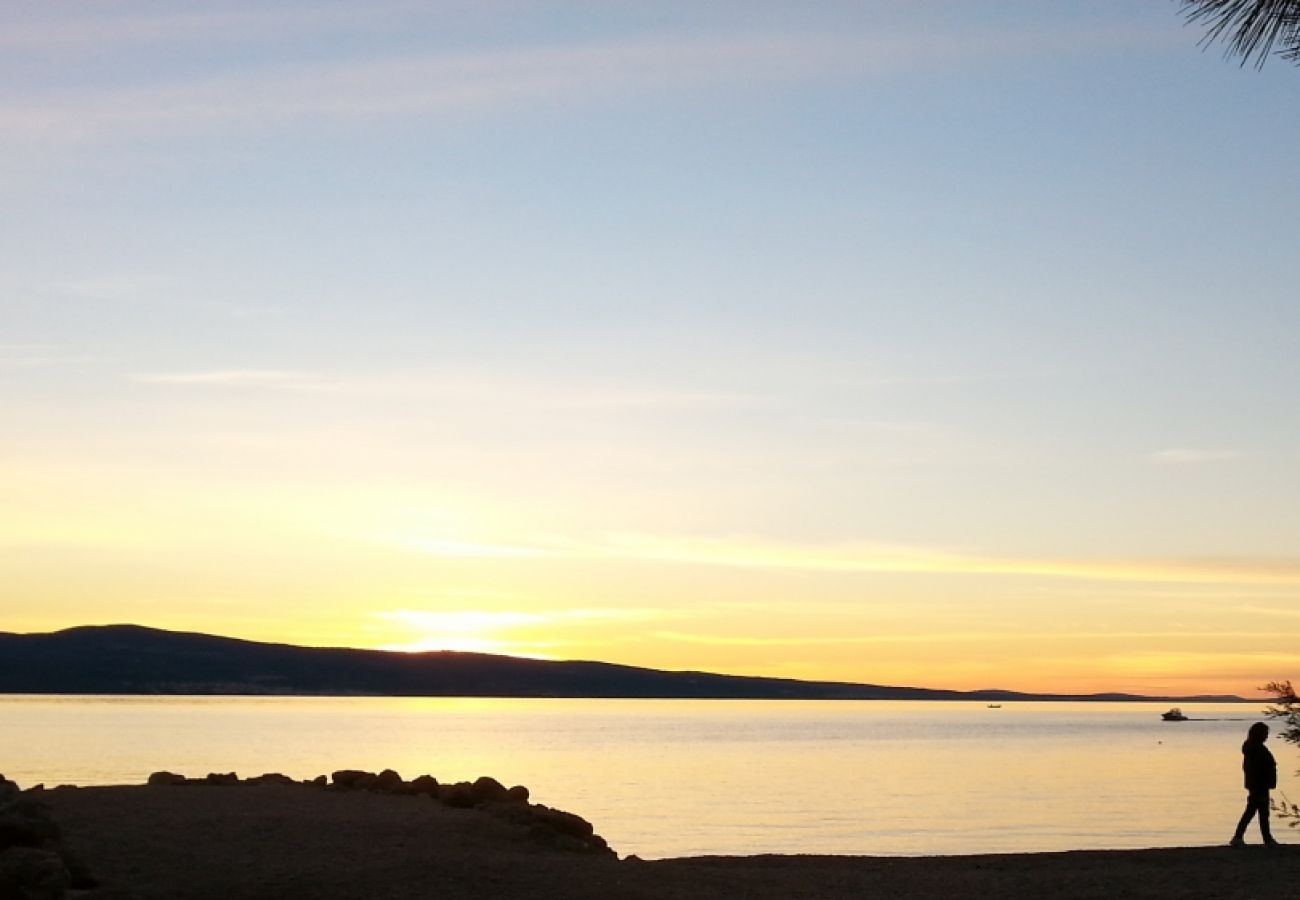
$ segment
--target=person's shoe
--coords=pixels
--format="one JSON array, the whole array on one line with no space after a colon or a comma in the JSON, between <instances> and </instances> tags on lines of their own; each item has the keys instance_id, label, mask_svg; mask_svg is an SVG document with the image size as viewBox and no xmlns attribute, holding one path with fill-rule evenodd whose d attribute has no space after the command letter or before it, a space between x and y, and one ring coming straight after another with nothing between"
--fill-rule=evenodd
<instances>
[{"instance_id":1,"label":"person's shoe","mask_svg":"<svg viewBox=\"0 0 1300 900\"><path fill-rule=\"evenodd\" d=\"M1264 840L1264 845L1272 847L1277 846L1281 846L1280 842L1270 837Z\"/></svg>"},{"instance_id":2,"label":"person's shoe","mask_svg":"<svg viewBox=\"0 0 1300 900\"><path fill-rule=\"evenodd\" d=\"M1242 847L1246 846L1244 839L1240 837L1234 837L1230 842L1229 847Z\"/></svg>"}]
</instances>

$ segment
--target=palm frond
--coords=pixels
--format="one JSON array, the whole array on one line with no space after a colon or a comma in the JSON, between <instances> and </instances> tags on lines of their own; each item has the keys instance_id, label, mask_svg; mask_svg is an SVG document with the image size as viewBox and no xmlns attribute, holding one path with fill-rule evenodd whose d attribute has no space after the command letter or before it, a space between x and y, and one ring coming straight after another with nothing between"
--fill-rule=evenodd
<instances>
[{"instance_id":1,"label":"palm frond","mask_svg":"<svg viewBox=\"0 0 1300 900\"><path fill-rule=\"evenodd\" d=\"M1226 43L1225 56L1241 56L1242 66L1253 58L1257 67L1261 67L1270 54L1274 53L1300 64L1300 0L1180 0L1187 22L1204 24L1208 27L1201 43L1204 47L1221 39Z\"/></svg>"}]
</instances>

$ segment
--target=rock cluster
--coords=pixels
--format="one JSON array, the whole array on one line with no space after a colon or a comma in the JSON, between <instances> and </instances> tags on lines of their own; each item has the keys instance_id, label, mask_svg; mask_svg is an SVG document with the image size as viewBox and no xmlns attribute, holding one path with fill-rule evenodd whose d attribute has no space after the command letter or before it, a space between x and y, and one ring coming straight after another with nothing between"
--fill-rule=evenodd
<instances>
[{"instance_id":1,"label":"rock cluster","mask_svg":"<svg viewBox=\"0 0 1300 900\"><path fill-rule=\"evenodd\" d=\"M96 881L62 844L59 827L40 800L43 785L24 791L0 774L0 898L19 900L62 900L70 889L82 891L96 887ZM79 896L94 896L83 893Z\"/></svg>"},{"instance_id":2,"label":"rock cluster","mask_svg":"<svg viewBox=\"0 0 1300 900\"><path fill-rule=\"evenodd\" d=\"M519 785L508 788L496 779L484 775L472 782L440 783L433 775L424 774L408 781L391 768L378 772L345 769L299 782L280 773L270 773L241 780L236 773L212 773L200 778L190 778L172 772L162 771L150 774L147 784L155 786L182 786L199 785L222 786L260 784L296 785L335 791L360 791L396 795L426 796L451 808L481 810L515 824L532 839L548 847L564 851L615 855L605 840L595 832L591 823L574 814L529 802L530 793L527 787Z\"/></svg>"}]
</instances>

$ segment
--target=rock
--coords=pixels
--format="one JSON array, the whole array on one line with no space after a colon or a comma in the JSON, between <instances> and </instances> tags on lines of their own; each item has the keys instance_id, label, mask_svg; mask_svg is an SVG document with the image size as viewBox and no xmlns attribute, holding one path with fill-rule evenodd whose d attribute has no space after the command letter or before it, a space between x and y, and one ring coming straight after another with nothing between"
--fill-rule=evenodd
<instances>
[{"instance_id":1,"label":"rock","mask_svg":"<svg viewBox=\"0 0 1300 900\"><path fill-rule=\"evenodd\" d=\"M570 852L592 853L613 856L617 855L609 846L607 841L595 832L591 823L574 814L539 805L529 808L534 821L529 831L534 838L551 847Z\"/></svg>"},{"instance_id":2,"label":"rock","mask_svg":"<svg viewBox=\"0 0 1300 900\"><path fill-rule=\"evenodd\" d=\"M375 782L378 776L374 773L357 770L340 770L332 773L331 777L334 789L347 790L365 789Z\"/></svg>"},{"instance_id":3,"label":"rock","mask_svg":"<svg viewBox=\"0 0 1300 900\"><path fill-rule=\"evenodd\" d=\"M594 833L594 828L592 824L579 816L564 811L541 806L535 808L535 816L544 824L560 834L568 835L582 839L590 838Z\"/></svg>"},{"instance_id":4,"label":"rock","mask_svg":"<svg viewBox=\"0 0 1300 900\"><path fill-rule=\"evenodd\" d=\"M99 887L99 881L84 862L74 855L64 846L60 846L57 851L63 862L66 869L69 874L70 886L73 890L84 890Z\"/></svg>"},{"instance_id":5,"label":"rock","mask_svg":"<svg viewBox=\"0 0 1300 900\"><path fill-rule=\"evenodd\" d=\"M498 802L487 804L482 808L490 814L512 824L538 843L548 848L568 852L617 856L602 836L595 834L592 824L576 815L544 806L517 802Z\"/></svg>"},{"instance_id":6,"label":"rock","mask_svg":"<svg viewBox=\"0 0 1300 900\"><path fill-rule=\"evenodd\" d=\"M203 783L210 785L226 786L239 784L239 780L238 775L233 771L228 773L210 773L203 779Z\"/></svg>"},{"instance_id":7,"label":"rock","mask_svg":"<svg viewBox=\"0 0 1300 900\"><path fill-rule=\"evenodd\" d=\"M42 805L29 799L20 799L6 804L0 811L0 850L16 846L39 847L47 843L57 842L60 835L59 828Z\"/></svg>"},{"instance_id":8,"label":"rock","mask_svg":"<svg viewBox=\"0 0 1300 900\"><path fill-rule=\"evenodd\" d=\"M570 835L558 834L552 846L559 850L570 853L582 853L586 852L590 849L587 843L581 839Z\"/></svg>"},{"instance_id":9,"label":"rock","mask_svg":"<svg viewBox=\"0 0 1300 900\"><path fill-rule=\"evenodd\" d=\"M520 785L515 785L508 789L504 799L509 802L520 803L527 803L530 796L530 791L526 786Z\"/></svg>"},{"instance_id":10,"label":"rock","mask_svg":"<svg viewBox=\"0 0 1300 900\"><path fill-rule=\"evenodd\" d=\"M325 787L328 783L328 778L324 775L319 775L310 781L304 783L319 787Z\"/></svg>"},{"instance_id":11,"label":"rock","mask_svg":"<svg viewBox=\"0 0 1300 900\"><path fill-rule=\"evenodd\" d=\"M90 872L60 841L60 828L43 802L28 792L21 792L0 803L0 898L6 900L44 900L51 898L63 898L68 888L88 888L97 886L97 881Z\"/></svg>"},{"instance_id":12,"label":"rock","mask_svg":"<svg viewBox=\"0 0 1300 900\"><path fill-rule=\"evenodd\" d=\"M60 855L54 851L30 847L10 847L0 852L0 896L8 900L61 900L72 882Z\"/></svg>"},{"instance_id":13,"label":"rock","mask_svg":"<svg viewBox=\"0 0 1300 900\"><path fill-rule=\"evenodd\" d=\"M460 782L452 785L440 785L438 789L438 799L447 806L455 808L472 808L475 804L473 794L472 785L466 782Z\"/></svg>"},{"instance_id":14,"label":"rock","mask_svg":"<svg viewBox=\"0 0 1300 900\"><path fill-rule=\"evenodd\" d=\"M164 770L151 773L148 778L146 784L152 786L161 786L184 785L187 781L185 776Z\"/></svg>"},{"instance_id":15,"label":"rock","mask_svg":"<svg viewBox=\"0 0 1300 900\"><path fill-rule=\"evenodd\" d=\"M420 794L426 794L437 798L439 786L437 779L432 776L424 773L411 781L410 785L413 793Z\"/></svg>"},{"instance_id":16,"label":"rock","mask_svg":"<svg viewBox=\"0 0 1300 900\"><path fill-rule=\"evenodd\" d=\"M16 797L20 792L19 786L14 782L7 779L2 775L0 775L0 805Z\"/></svg>"},{"instance_id":17,"label":"rock","mask_svg":"<svg viewBox=\"0 0 1300 900\"><path fill-rule=\"evenodd\" d=\"M369 786L370 790L383 793L393 793L399 791L404 784L404 782L399 773L391 769L384 769L376 776L374 780Z\"/></svg>"},{"instance_id":18,"label":"rock","mask_svg":"<svg viewBox=\"0 0 1300 900\"><path fill-rule=\"evenodd\" d=\"M57 826L47 820L34 819L21 816L6 811L0 813L0 850L12 847L38 847L46 841L57 839Z\"/></svg>"},{"instance_id":19,"label":"rock","mask_svg":"<svg viewBox=\"0 0 1300 900\"><path fill-rule=\"evenodd\" d=\"M500 801L506 799L507 789L498 781L486 775L477 779L470 787L472 800L476 804Z\"/></svg>"},{"instance_id":20,"label":"rock","mask_svg":"<svg viewBox=\"0 0 1300 900\"><path fill-rule=\"evenodd\" d=\"M252 784L265 784L296 785L294 779L280 773L265 773L265 774L247 779L245 783Z\"/></svg>"}]
</instances>

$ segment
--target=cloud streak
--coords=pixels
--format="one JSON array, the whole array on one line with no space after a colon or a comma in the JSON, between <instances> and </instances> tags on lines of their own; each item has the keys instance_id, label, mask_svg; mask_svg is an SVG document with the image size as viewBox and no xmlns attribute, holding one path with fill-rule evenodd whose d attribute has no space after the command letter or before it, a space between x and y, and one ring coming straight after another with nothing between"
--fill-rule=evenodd
<instances>
[{"instance_id":1,"label":"cloud streak","mask_svg":"<svg viewBox=\"0 0 1300 900\"><path fill-rule=\"evenodd\" d=\"M1151 454L1152 461L1165 465L1194 465L1237 460L1243 458L1244 454L1239 451L1231 450L1197 449L1185 448L1174 448L1158 451Z\"/></svg>"},{"instance_id":2,"label":"cloud streak","mask_svg":"<svg viewBox=\"0 0 1300 900\"><path fill-rule=\"evenodd\" d=\"M216 370L209 371L170 373L139 373L128 376L129 380L143 384L227 388L269 388L293 390L315 390L323 386L324 382L315 376L300 372L276 370Z\"/></svg>"},{"instance_id":3,"label":"cloud streak","mask_svg":"<svg viewBox=\"0 0 1300 900\"><path fill-rule=\"evenodd\" d=\"M241 43L330 30L354 32L358 28L378 29L380 23L392 26L394 18L417 12L429 16L428 3L376 3L361 5L346 4L332 7L325 4L279 8L162 12L149 15L101 15L10 23L0 33L0 47L15 52L49 52L63 50L132 50L154 44L174 45L179 42L200 42L208 46L217 41Z\"/></svg>"},{"instance_id":4,"label":"cloud streak","mask_svg":"<svg viewBox=\"0 0 1300 900\"><path fill-rule=\"evenodd\" d=\"M625 94L668 89L712 89L852 76L1014 55L1055 53L1153 40L1153 36L1103 29L1082 34L1027 32L982 35L902 34L849 37L834 35L734 35L609 41L601 44L500 50L322 64L306 63L273 66L164 84L82 90L0 101L0 134L28 140L80 140L108 135L153 136L222 130L265 129L306 121L349 122L431 118L480 113L542 103L583 104Z\"/></svg>"},{"instance_id":5,"label":"cloud streak","mask_svg":"<svg viewBox=\"0 0 1300 900\"><path fill-rule=\"evenodd\" d=\"M1300 585L1300 559L1237 560L1087 559L1022 558L974 555L930 548L864 543L829 545L805 545L751 539L685 538L623 533L596 540L546 539L511 543L518 553L530 550L537 558L605 560L835 573L1005 576L1053 578L1111 582L1266 585Z\"/></svg>"},{"instance_id":6,"label":"cloud streak","mask_svg":"<svg viewBox=\"0 0 1300 900\"><path fill-rule=\"evenodd\" d=\"M510 545L430 539L411 541L412 545L431 555L458 558L536 559L551 555L546 551L536 547L514 546Z\"/></svg>"},{"instance_id":7,"label":"cloud streak","mask_svg":"<svg viewBox=\"0 0 1300 900\"><path fill-rule=\"evenodd\" d=\"M0 369L27 369L86 366L112 361L107 357L66 353L54 346L41 344L0 344Z\"/></svg>"},{"instance_id":8,"label":"cloud streak","mask_svg":"<svg viewBox=\"0 0 1300 900\"><path fill-rule=\"evenodd\" d=\"M274 391L310 391L377 400L434 401L480 408L506 406L585 414L710 410L761 405L766 400L761 394L655 386L642 384L596 388L587 384L543 383L522 373L479 371L428 371L405 374L330 374L297 370L232 368L226 369L165 372L142 372L126 375L127 380L140 384L200 388L222 387ZM4 356L0 347L0 365Z\"/></svg>"},{"instance_id":9,"label":"cloud streak","mask_svg":"<svg viewBox=\"0 0 1300 900\"><path fill-rule=\"evenodd\" d=\"M652 637L675 642L716 646L761 647L843 646L870 645L970 643L981 644L1030 642L1034 643L1096 641L1111 643L1122 640L1164 641L1198 639L1229 639L1260 640L1278 637L1276 632L1226 632L1146 631L1083 632L1064 630L1057 632L943 632L851 634L822 636L806 636L786 635L768 637L664 630L653 632Z\"/></svg>"}]
</instances>

